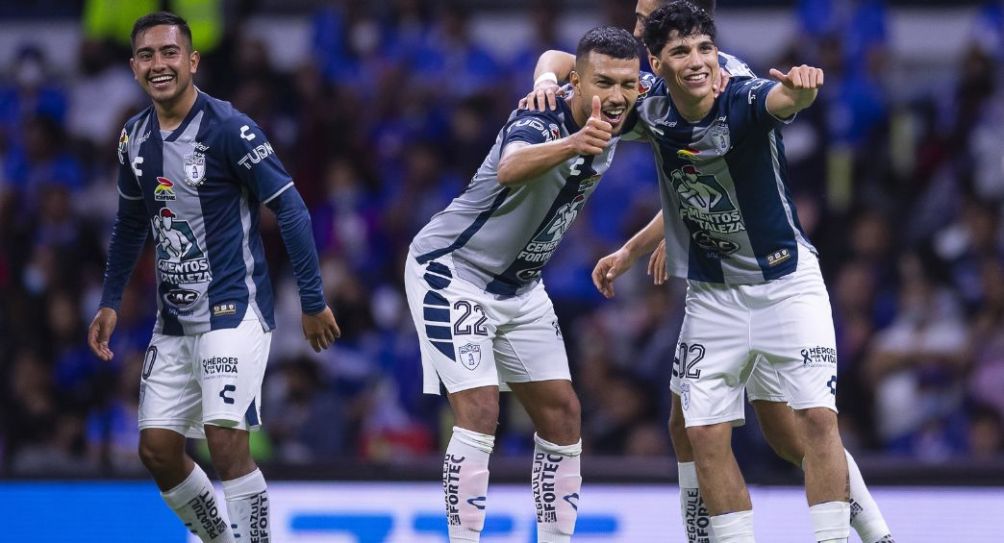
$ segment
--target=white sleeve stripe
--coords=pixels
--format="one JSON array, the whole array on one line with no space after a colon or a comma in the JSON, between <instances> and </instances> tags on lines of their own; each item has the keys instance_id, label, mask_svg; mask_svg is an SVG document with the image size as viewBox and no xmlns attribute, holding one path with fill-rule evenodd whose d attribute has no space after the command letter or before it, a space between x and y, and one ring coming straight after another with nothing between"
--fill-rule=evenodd
<instances>
[{"instance_id":1,"label":"white sleeve stripe","mask_svg":"<svg viewBox=\"0 0 1004 543\"><path fill-rule=\"evenodd\" d=\"M143 196L141 195L137 197L127 195L121 190L122 189L117 187L118 192L121 197L125 199L130 200L136 201L143 200Z\"/></svg>"},{"instance_id":2,"label":"white sleeve stripe","mask_svg":"<svg viewBox=\"0 0 1004 543\"><path fill-rule=\"evenodd\" d=\"M293 186L294 183L291 181L281 188L275 193L271 196L263 201L262 204L267 204L274 199Z\"/></svg>"}]
</instances>

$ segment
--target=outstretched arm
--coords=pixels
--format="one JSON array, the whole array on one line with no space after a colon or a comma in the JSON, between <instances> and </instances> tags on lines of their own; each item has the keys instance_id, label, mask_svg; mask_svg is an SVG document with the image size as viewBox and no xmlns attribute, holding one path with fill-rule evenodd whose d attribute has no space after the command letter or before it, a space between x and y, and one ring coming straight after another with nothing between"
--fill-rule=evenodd
<instances>
[{"instance_id":1,"label":"outstretched arm","mask_svg":"<svg viewBox=\"0 0 1004 543\"><path fill-rule=\"evenodd\" d=\"M806 65L791 68L787 74L783 73L776 69L770 69L770 75L782 83L777 85L768 92L766 107L768 112L780 119L787 119L811 105L818 94L818 89L824 84L824 70Z\"/></svg>"}]
</instances>

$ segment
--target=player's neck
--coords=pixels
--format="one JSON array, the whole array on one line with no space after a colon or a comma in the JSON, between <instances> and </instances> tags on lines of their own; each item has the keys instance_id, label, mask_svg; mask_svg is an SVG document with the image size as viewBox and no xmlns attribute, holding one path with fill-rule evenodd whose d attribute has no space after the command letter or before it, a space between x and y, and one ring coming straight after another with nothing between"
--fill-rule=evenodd
<instances>
[{"instance_id":1,"label":"player's neck","mask_svg":"<svg viewBox=\"0 0 1004 543\"><path fill-rule=\"evenodd\" d=\"M670 88L670 94L673 104L680 115L685 120L690 123L696 123L704 119L711 111L715 102L715 96L711 93L699 99L696 99L687 93Z\"/></svg>"},{"instance_id":2,"label":"player's neck","mask_svg":"<svg viewBox=\"0 0 1004 543\"><path fill-rule=\"evenodd\" d=\"M155 110L157 114L159 126L161 130L169 131L178 128L190 111L194 104L198 96L198 92L194 85L190 85L189 88L172 101L166 102L154 102Z\"/></svg>"}]
</instances>

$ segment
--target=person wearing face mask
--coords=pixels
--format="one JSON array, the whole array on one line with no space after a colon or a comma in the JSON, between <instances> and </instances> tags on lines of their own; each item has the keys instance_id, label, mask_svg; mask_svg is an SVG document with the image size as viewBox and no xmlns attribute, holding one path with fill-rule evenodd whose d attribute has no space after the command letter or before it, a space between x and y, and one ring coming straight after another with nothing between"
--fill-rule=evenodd
<instances>
[{"instance_id":1,"label":"person wearing face mask","mask_svg":"<svg viewBox=\"0 0 1004 543\"><path fill-rule=\"evenodd\" d=\"M270 541L267 485L249 450L249 432L260 428L261 387L274 324L273 297L259 227L258 207L266 204L276 215L299 288L304 336L316 352L328 348L341 332L324 299L317 254L306 207L263 131L247 115L197 89L192 82L200 61L185 19L162 11L139 18L133 26L131 67L135 78L154 104L125 123L119 141L119 209L111 240L101 302L87 335L90 348L104 361L114 357L109 347L124 289L149 232L155 237L158 319L143 365L139 402L140 457L161 490L164 499L191 532L205 542ZM213 466L221 478L230 522L225 521L206 473L185 453L186 437L207 439Z\"/></svg>"}]
</instances>

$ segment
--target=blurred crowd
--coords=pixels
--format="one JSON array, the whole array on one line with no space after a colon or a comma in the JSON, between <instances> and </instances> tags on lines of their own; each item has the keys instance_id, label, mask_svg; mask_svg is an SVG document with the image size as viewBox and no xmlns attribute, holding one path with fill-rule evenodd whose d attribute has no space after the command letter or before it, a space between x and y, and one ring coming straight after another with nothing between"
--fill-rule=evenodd
<instances>
[{"instance_id":1,"label":"blurred crowd","mask_svg":"<svg viewBox=\"0 0 1004 543\"><path fill-rule=\"evenodd\" d=\"M351 458L381 462L412 455L436 455L451 423L444 398L422 396L419 349L400 283L410 237L461 191L485 155L507 115L530 85L537 55L548 48L575 49L560 39L561 2L541 2L525 13L533 38L501 53L472 33L465 5L399 0L383 3L336 1L305 15L310 21L310 55L292 71L279 71L270 58L270 45L247 30L246 19L226 18L204 50L197 83L206 92L231 101L263 127L311 210L326 292L344 335L331 350L315 356L300 334L298 297L274 220L264 211L264 236L276 290L278 321L262 400L265 429L253 439L260 461L303 465ZM835 314L839 349L841 426L848 449L936 462L1004 456L1004 86L1004 6L994 1L979 9L962 56L928 85L893 80L889 8L880 0L800 0L795 19L800 28L781 57L752 63L755 70L806 62L826 70L826 85L817 103L783 133L801 220L819 250ZM85 331L100 296L107 243L117 206L115 149L122 123L149 103L128 71L128 38L85 29L73 73L58 73L37 43L24 42L0 79L0 438L0 474L138 473L136 414L140 369L155 317L152 257L147 249L128 287L111 346L116 358L103 364L85 346ZM583 439L588 454L671 456L667 432L669 370L682 314L682 283L655 288L641 266L618 283L616 300L603 301L588 279L593 264L651 218L658 208L652 155L645 145L623 144L601 186L543 275L558 312L583 409ZM531 425L515 401L505 398L496 451L521 456L532 450ZM750 420L735 444L742 462L754 462L771 454ZM632 27L634 1L604 1L596 20Z\"/></svg>"}]
</instances>

